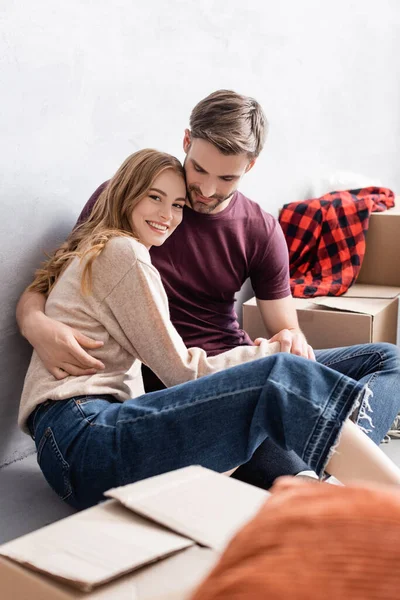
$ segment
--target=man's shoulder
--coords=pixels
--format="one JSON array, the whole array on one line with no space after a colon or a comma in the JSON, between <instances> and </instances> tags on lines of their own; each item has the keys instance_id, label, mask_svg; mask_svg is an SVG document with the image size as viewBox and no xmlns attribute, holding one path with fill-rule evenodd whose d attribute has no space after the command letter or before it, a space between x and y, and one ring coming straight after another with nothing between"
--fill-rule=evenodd
<instances>
[{"instance_id":1,"label":"man's shoulder","mask_svg":"<svg viewBox=\"0 0 400 600\"><path fill-rule=\"evenodd\" d=\"M102 192L108 185L110 182L110 180L107 180L105 181L99 185L93 193L91 197L91 198L98 197Z\"/></svg>"},{"instance_id":2,"label":"man's shoulder","mask_svg":"<svg viewBox=\"0 0 400 600\"><path fill-rule=\"evenodd\" d=\"M255 201L249 198L239 191L238 194L235 205L236 213L239 215L249 223L261 228L274 229L277 223L277 219L271 214L266 211Z\"/></svg>"},{"instance_id":3,"label":"man's shoulder","mask_svg":"<svg viewBox=\"0 0 400 600\"><path fill-rule=\"evenodd\" d=\"M257 217L261 215L272 221L276 220L273 215L269 213L262 208L259 203L251 199L245 195L241 192L237 191L237 198L235 204L235 210L242 211L244 215Z\"/></svg>"},{"instance_id":4,"label":"man's shoulder","mask_svg":"<svg viewBox=\"0 0 400 600\"><path fill-rule=\"evenodd\" d=\"M106 188L110 180L104 182L95 190L86 203L79 216L77 221L76 226L80 225L88 219L93 209L94 205L101 194Z\"/></svg>"},{"instance_id":5,"label":"man's shoulder","mask_svg":"<svg viewBox=\"0 0 400 600\"><path fill-rule=\"evenodd\" d=\"M111 180L107 180L98 186L89 199L87 203L85 208L92 210L93 206L101 194L106 188Z\"/></svg>"}]
</instances>

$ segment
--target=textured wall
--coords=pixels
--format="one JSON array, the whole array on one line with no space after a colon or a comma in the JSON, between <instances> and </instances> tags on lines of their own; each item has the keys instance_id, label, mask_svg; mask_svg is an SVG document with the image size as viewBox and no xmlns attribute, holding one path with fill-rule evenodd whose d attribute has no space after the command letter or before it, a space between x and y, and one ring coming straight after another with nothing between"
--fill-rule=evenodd
<instances>
[{"instance_id":1,"label":"textured wall","mask_svg":"<svg viewBox=\"0 0 400 600\"><path fill-rule=\"evenodd\" d=\"M126 156L140 147L153 146L181 156L181 139L192 105L216 88L226 87L255 96L264 106L271 123L269 141L257 167L246 177L242 189L275 215L281 203L306 196L313 182L342 168L376 177L400 192L400 113L400 6L396 0L337 0L323 3L316 0L191 1L71 0L67 2L2 0L0 4L0 66L1 100L0 123L1 190L0 219L0 334L0 465L24 455L32 448L27 437L17 433L14 420L30 350L17 334L14 318L14 306L43 252L63 239L92 190L112 173Z\"/></svg>"}]
</instances>

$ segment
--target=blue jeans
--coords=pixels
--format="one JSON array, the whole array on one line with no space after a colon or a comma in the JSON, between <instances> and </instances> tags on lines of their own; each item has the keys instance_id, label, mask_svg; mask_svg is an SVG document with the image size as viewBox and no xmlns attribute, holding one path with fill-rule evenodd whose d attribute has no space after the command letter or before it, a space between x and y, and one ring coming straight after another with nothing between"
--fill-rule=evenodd
<instances>
[{"instance_id":1,"label":"blue jeans","mask_svg":"<svg viewBox=\"0 0 400 600\"><path fill-rule=\"evenodd\" d=\"M400 411L400 349L396 345L385 343L356 345L348 347L315 351L317 361L368 386L374 394L369 400L372 411L370 415L373 423L373 428L364 416L363 406L356 414L354 419L366 432L375 443L379 444L387 433L395 417ZM296 474L311 467L294 452L287 452L268 439L258 448L249 462L243 465L234 473L233 477L268 490L275 478L284 474Z\"/></svg>"},{"instance_id":2,"label":"blue jeans","mask_svg":"<svg viewBox=\"0 0 400 600\"><path fill-rule=\"evenodd\" d=\"M167 389L151 393L120 403L112 397L83 396L61 401L46 401L30 415L28 425L36 444L39 464L48 482L62 499L77 508L85 508L100 501L105 490L192 464L199 464L219 472L226 471L248 461L258 447L268 438L285 450L292 450L321 475L344 420L365 395L365 386L329 368L290 354L278 354Z\"/></svg>"}]
</instances>

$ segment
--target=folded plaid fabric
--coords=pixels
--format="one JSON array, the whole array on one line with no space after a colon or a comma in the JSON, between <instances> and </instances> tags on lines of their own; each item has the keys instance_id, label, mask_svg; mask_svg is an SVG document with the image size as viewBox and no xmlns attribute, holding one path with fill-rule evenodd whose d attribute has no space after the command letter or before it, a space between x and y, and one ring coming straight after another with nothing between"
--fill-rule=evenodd
<instances>
[{"instance_id":1,"label":"folded plaid fabric","mask_svg":"<svg viewBox=\"0 0 400 600\"><path fill-rule=\"evenodd\" d=\"M385 188L369 187L361 189L328 193L320 198L291 203L284 206L279 217L279 221L285 235L289 251L291 288L293 297L338 296L346 292L355 280L360 270L366 247L365 236L368 229L370 212L380 212L394 206L394 192Z\"/></svg>"}]
</instances>

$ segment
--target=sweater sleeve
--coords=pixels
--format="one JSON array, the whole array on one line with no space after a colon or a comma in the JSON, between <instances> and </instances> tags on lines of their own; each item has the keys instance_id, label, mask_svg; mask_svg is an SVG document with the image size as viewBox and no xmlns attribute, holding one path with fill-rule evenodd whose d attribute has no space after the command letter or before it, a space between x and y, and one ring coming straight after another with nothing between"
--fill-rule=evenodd
<instances>
[{"instance_id":1,"label":"sweater sleeve","mask_svg":"<svg viewBox=\"0 0 400 600\"><path fill-rule=\"evenodd\" d=\"M261 358L280 351L280 343L269 344L265 339L260 346L240 346L216 356L208 357L205 351L199 348L187 348L170 320L167 297L158 272L153 266L137 258L126 273L113 288L103 301L114 316L132 348L132 352L144 363L151 368L164 383L168 387L231 367L242 363Z\"/></svg>"}]
</instances>

